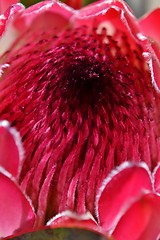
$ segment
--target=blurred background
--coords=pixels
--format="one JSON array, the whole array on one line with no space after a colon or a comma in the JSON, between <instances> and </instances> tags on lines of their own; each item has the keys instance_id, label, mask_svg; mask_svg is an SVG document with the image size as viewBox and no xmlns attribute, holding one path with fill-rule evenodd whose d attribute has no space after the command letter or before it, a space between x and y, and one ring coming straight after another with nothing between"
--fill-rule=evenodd
<instances>
[{"instance_id":1,"label":"blurred background","mask_svg":"<svg viewBox=\"0 0 160 240\"><path fill-rule=\"evenodd\" d=\"M137 17L139 17L146 13L147 12L157 7L160 7L160 0L126 0L126 1L132 9Z\"/></svg>"}]
</instances>

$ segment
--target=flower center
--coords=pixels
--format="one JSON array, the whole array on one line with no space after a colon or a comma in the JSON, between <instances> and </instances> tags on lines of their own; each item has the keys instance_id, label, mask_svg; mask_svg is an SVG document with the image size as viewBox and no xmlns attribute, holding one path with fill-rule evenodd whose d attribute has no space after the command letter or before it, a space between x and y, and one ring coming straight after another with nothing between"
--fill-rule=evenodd
<instances>
[{"instance_id":1,"label":"flower center","mask_svg":"<svg viewBox=\"0 0 160 240\"><path fill-rule=\"evenodd\" d=\"M127 160L136 161L145 161L152 168L158 160L158 140L159 135L158 128L159 116L158 111L159 97L151 83L151 78L143 56L141 47L136 44L130 46L129 41L124 33L119 33L119 38L115 41L114 37L104 34L97 34L96 29L92 29L92 34L89 34L86 25L76 29L68 29L56 37L50 32L37 33L33 36L25 36L28 42L19 49L6 54L7 62L11 65L5 73L0 88L0 95L1 103L0 107L1 119L7 119L20 131L25 149L26 156L21 176L22 187L27 182L26 192L31 198L36 208L40 209L41 189L45 188L46 181L48 180L46 200L51 208L46 210L46 219L52 217L56 212L68 209L75 210L81 213L89 210L93 213L96 192L102 181L113 167Z\"/></svg>"}]
</instances>

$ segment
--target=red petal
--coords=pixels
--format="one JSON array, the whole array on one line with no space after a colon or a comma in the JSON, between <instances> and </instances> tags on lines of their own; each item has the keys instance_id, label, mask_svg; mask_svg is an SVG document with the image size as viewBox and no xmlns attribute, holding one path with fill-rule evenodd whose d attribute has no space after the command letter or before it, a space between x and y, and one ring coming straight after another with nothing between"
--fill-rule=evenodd
<instances>
[{"instance_id":1,"label":"red petal","mask_svg":"<svg viewBox=\"0 0 160 240\"><path fill-rule=\"evenodd\" d=\"M160 51L159 47L160 39L160 32L159 27L157 24L157 19L159 19L160 17L160 8L157 9L153 11L149 14L140 19L139 23L142 31L148 36L152 38L157 41L158 44L157 44L152 41L151 40L148 46L148 48L146 48L146 53L148 50L148 49L151 51L152 55L151 57L149 53L148 57L146 54L146 59L148 63L149 67L151 71L153 87L154 86L159 93L160 91L160 81L159 77L160 67ZM152 50L153 48L154 52L152 52ZM144 44L145 46L145 41ZM154 54L155 51L155 56Z\"/></svg>"},{"instance_id":2,"label":"red petal","mask_svg":"<svg viewBox=\"0 0 160 240\"><path fill-rule=\"evenodd\" d=\"M6 175L5 175L3 170L1 168L0 173L0 225L0 237L5 237L11 235L15 233L24 233L24 232L33 230L35 221L35 215L30 203L28 200L14 181Z\"/></svg>"},{"instance_id":3,"label":"red petal","mask_svg":"<svg viewBox=\"0 0 160 240\"><path fill-rule=\"evenodd\" d=\"M9 123L6 121L0 121L0 166L4 168L6 170L12 175L17 178L22 164L23 153L23 149L21 143L20 137L17 131L9 126Z\"/></svg>"},{"instance_id":4,"label":"red petal","mask_svg":"<svg viewBox=\"0 0 160 240\"><path fill-rule=\"evenodd\" d=\"M75 20L77 25L86 25L86 24L91 26L91 30L94 26L100 34L101 29L106 29L107 34L110 35L115 35L113 40L117 40L117 31L120 31L126 34L130 41L133 41L133 38L138 40L136 35L139 31L139 27L134 16L132 15L131 11L125 3L121 1L116 1L112 0L114 1L100 1L96 3L90 5L80 10L75 16Z\"/></svg>"},{"instance_id":5,"label":"red petal","mask_svg":"<svg viewBox=\"0 0 160 240\"><path fill-rule=\"evenodd\" d=\"M133 204L123 216L118 223L113 233L113 238L117 240L125 240L123 239L132 240L152 240L150 239L156 240L160 233L160 197L155 194L146 194L141 197L138 201Z\"/></svg>"},{"instance_id":6,"label":"red petal","mask_svg":"<svg viewBox=\"0 0 160 240\"><path fill-rule=\"evenodd\" d=\"M56 32L61 30L67 25L70 20L70 19L73 14L73 9L70 8L66 5L58 1L44 1L39 3L38 3L28 8L20 15L16 18L15 23L16 27L22 32L26 29L30 27L31 27L30 31L33 31L39 29L47 30L56 28Z\"/></svg>"},{"instance_id":7,"label":"red petal","mask_svg":"<svg viewBox=\"0 0 160 240\"><path fill-rule=\"evenodd\" d=\"M105 180L98 196L97 205L97 211L100 224L104 229L108 231L108 230L112 229L123 213L125 208L146 189L148 190L152 190L151 178L147 169L144 164L134 165L128 162L128 165L124 164L121 165L116 172L112 172L110 176Z\"/></svg>"},{"instance_id":8,"label":"red petal","mask_svg":"<svg viewBox=\"0 0 160 240\"><path fill-rule=\"evenodd\" d=\"M154 187L156 192L160 193L160 164L155 168L153 176L154 180Z\"/></svg>"},{"instance_id":9,"label":"red petal","mask_svg":"<svg viewBox=\"0 0 160 240\"><path fill-rule=\"evenodd\" d=\"M1 15L0 24L0 36L2 36L2 33L3 35L7 25L8 24L15 14L23 9L23 5L19 4L16 4L14 5L8 9L6 11L4 14L5 15Z\"/></svg>"},{"instance_id":10,"label":"red petal","mask_svg":"<svg viewBox=\"0 0 160 240\"><path fill-rule=\"evenodd\" d=\"M104 0L100 0L102 1L94 2L92 4L88 5L87 6L82 8L79 12L80 16L86 18L84 17L88 17L87 16L92 18L102 14L105 14L107 12L108 8L112 7L122 9L129 13L131 15L132 15L131 8L130 10L128 6L125 2L121 1L117 0L119 1L112 0L108 1Z\"/></svg>"},{"instance_id":11,"label":"red petal","mask_svg":"<svg viewBox=\"0 0 160 240\"><path fill-rule=\"evenodd\" d=\"M18 0L0 0L0 14L6 11L7 9L8 8L12 5L17 3L20 1Z\"/></svg>"},{"instance_id":12,"label":"red petal","mask_svg":"<svg viewBox=\"0 0 160 240\"><path fill-rule=\"evenodd\" d=\"M160 8L159 8L146 15L139 20L139 23L143 32L144 32L144 34L154 39L159 43L160 43L160 31L159 24L157 24L157 20L158 22L160 18Z\"/></svg>"},{"instance_id":13,"label":"red petal","mask_svg":"<svg viewBox=\"0 0 160 240\"><path fill-rule=\"evenodd\" d=\"M3 33L3 37L0 40L0 46L4 46L0 48L0 54L2 54L10 48L16 39L23 33L30 29L32 36L34 32L40 30L46 31L52 29L53 35L62 30L66 26L68 25L70 19L74 12L74 10L68 7L64 4L57 1L51 2L53 1L44 1L30 7L25 10L23 4L16 4L6 11L4 15L2 15L0 22L0 37ZM23 42L24 44L24 39Z\"/></svg>"},{"instance_id":14,"label":"red petal","mask_svg":"<svg viewBox=\"0 0 160 240\"><path fill-rule=\"evenodd\" d=\"M5 11L4 15L1 15L0 22L0 54L2 54L10 47L17 37L17 33L15 29L12 25L12 21L17 13L21 11L24 8L22 4L16 4L14 5Z\"/></svg>"},{"instance_id":15,"label":"red petal","mask_svg":"<svg viewBox=\"0 0 160 240\"><path fill-rule=\"evenodd\" d=\"M62 212L57 215L48 222L47 225L53 227L51 228L58 227L77 227L87 229L89 229L101 232L101 230L97 223L96 222L93 217L90 213L86 213L86 214L79 215L73 212L69 211L66 211Z\"/></svg>"},{"instance_id":16,"label":"red petal","mask_svg":"<svg viewBox=\"0 0 160 240\"><path fill-rule=\"evenodd\" d=\"M83 4L82 0L66 0L65 3L71 7L75 9L80 9L81 8Z\"/></svg>"}]
</instances>

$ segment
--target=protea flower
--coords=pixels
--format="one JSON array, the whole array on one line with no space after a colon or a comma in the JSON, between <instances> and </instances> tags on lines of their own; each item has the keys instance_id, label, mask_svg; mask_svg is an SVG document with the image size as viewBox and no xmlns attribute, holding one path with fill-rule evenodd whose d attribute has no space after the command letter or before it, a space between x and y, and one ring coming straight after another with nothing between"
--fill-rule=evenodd
<instances>
[{"instance_id":1,"label":"protea flower","mask_svg":"<svg viewBox=\"0 0 160 240\"><path fill-rule=\"evenodd\" d=\"M19 131L25 153L21 170L15 175L2 163L2 167L13 175L19 190L27 202L28 209L32 212L31 217L32 227L27 225L28 231L39 228L47 223L54 225L56 216L64 216L66 212L74 212L76 226L78 216L85 216L89 212L92 216L91 225L98 224L102 227L103 231L120 239L117 225L121 218L132 215L126 206L131 206L131 202L138 205L136 215L139 211L141 202L145 202L159 214L159 197L154 188L145 179L134 195L122 196L123 202L119 202L118 198L114 195L118 208L110 207L105 212L105 218L101 212L105 207L101 208L101 196L105 196L103 202L109 201L105 192L108 185L104 184L103 191L101 187L104 180L115 167L130 160L129 169L139 168L149 176L159 161L159 113L158 108L160 101L159 90L160 72L159 31L156 25L148 25L148 21L154 22L160 12L157 10L139 21L135 19L127 5L122 1L113 1L100 1L79 10L75 10L57 1L44 1L25 10L21 4L12 5L1 17L1 49L0 118L7 120ZM19 224L20 229L16 227L2 236L3 237L17 232L21 233L27 230ZM150 236L154 237L159 235L159 227L155 228L150 224ZM107 219L108 211L115 211L109 224ZM143 239L138 231L135 239ZM133 185L131 183L127 189L132 189ZM157 224L157 214L153 214ZM138 162L145 162L145 167ZM27 201L30 197L32 205ZM11 180L9 176L5 174L6 178ZM116 171L121 172L121 167ZM119 185L123 185L122 179ZM135 201L127 200L131 198ZM54 217L53 221L49 220Z\"/></svg>"}]
</instances>

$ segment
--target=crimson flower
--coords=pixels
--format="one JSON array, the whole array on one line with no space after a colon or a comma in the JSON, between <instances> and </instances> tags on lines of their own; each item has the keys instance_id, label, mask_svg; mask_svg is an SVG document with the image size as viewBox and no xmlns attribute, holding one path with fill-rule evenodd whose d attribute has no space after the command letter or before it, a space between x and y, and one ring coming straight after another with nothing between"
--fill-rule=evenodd
<instances>
[{"instance_id":1,"label":"crimson flower","mask_svg":"<svg viewBox=\"0 0 160 240\"><path fill-rule=\"evenodd\" d=\"M6 140L2 140L1 158L2 198L1 203L8 202L7 206L11 206L11 200L10 195L16 195L15 201L19 202L19 217L14 226L12 218L18 210L12 205L11 210L6 214L2 203L0 211L4 217L0 224L5 231L0 231L2 237L34 230L39 228L47 223L53 227L58 218L65 224L64 216L68 216L70 226L74 221L76 226L88 219L88 228L111 235L117 239L142 239L155 239L160 231L158 223L159 205L159 192L151 183L153 169L158 169L160 140L158 107L160 103L159 87L160 83L160 66L159 31L156 21L160 13L158 9L141 19L137 21L128 7L122 0L107 0L92 4L79 10L75 10L58 1L44 1L25 9L22 4L18 3L7 9L1 17L0 32L1 36L0 43L1 62L0 71L1 76L0 89L0 119L9 121L1 122L2 138L7 135ZM116 184L112 187L115 178L111 177L111 185L106 178L115 167L120 165L115 176L121 176ZM128 219L132 219L135 224L129 225L127 233L123 228ZM144 220L139 229L136 224L140 214ZM16 140L24 149L24 156L21 157L22 147L17 147ZM15 137L15 127L22 137ZM143 202L147 210L144 214L142 207ZM14 154L8 155L10 148ZM15 190L16 194L10 194L11 190ZM139 179L134 189L134 182ZM154 181L159 181L159 177L156 177ZM10 166L10 159L14 162ZM122 185L126 189L123 193ZM155 221L150 224L151 219Z\"/></svg>"}]
</instances>

